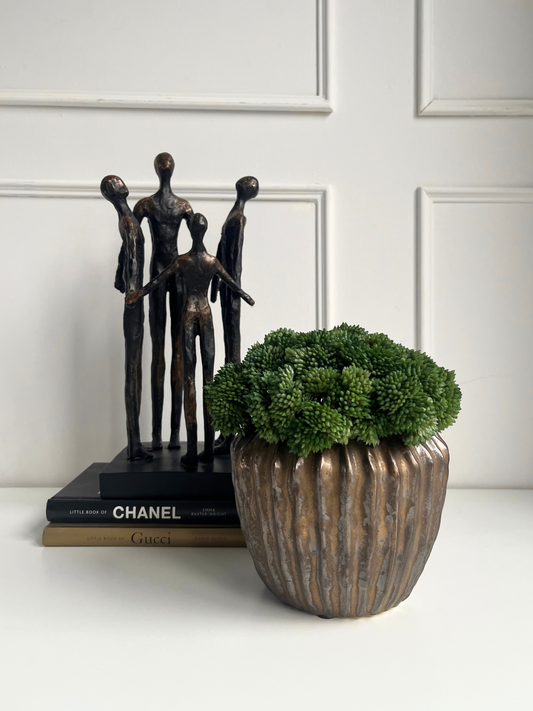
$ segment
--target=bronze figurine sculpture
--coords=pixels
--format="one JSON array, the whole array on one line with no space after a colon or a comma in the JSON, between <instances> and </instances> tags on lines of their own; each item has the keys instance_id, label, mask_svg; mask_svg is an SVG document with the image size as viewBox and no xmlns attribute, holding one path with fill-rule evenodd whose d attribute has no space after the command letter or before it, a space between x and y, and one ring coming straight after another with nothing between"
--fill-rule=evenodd
<instances>
[{"instance_id":1,"label":"bronze figurine sculpture","mask_svg":"<svg viewBox=\"0 0 533 711\"><path fill-rule=\"evenodd\" d=\"M228 454L231 438L220 438L215 444L213 425L203 399L205 438L204 450L198 455L195 370L196 366L196 337L200 340L204 384L213 380L215 346L213 325L208 293L211 284L211 301L216 301L219 290L224 330L225 362L239 363L241 358L240 321L240 298L253 305L253 300L241 289L242 255L245 225L244 208L247 201L256 197L259 189L258 181L252 177L241 178L236 184L237 198L223 226L216 257L208 254L203 243L208 221L201 214L195 215L189 202L172 193L170 182L175 162L169 153L160 153L153 162L160 184L156 194L138 201L132 213L127 203L128 189L118 176L108 176L102 181L101 192L115 207L119 215L119 228L123 240L114 286L127 296L124 317L124 334L126 346L126 384L125 389L128 442L127 449L116 458L116 467L122 467L119 461L143 460L149 464L138 464L136 471L141 467L167 467L172 459L171 467L196 469L200 461L211 469L215 454ZM142 298L149 294L149 318L152 343L151 386L152 396L152 447L143 447L140 436L139 420L141 397L141 367L144 319ZM179 430L184 394L187 437L187 452L180 458L169 452L155 456L151 453L162 449L162 420L165 367L164 347L167 312L168 307L170 312L170 326L172 346L171 385L172 399L169 450L180 449ZM148 219L152 240L149 284L143 287L144 241L141 225L143 218ZM187 222L193 241L192 249L180 257L178 251L178 233L183 220ZM223 456L216 466L225 466Z\"/></svg>"},{"instance_id":2,"label":"bronze figurine sculpture","mask_svg":"<svg viewBox=\"0 0 533 711\"><path fill-rule=\"evenodd\" d=\"M139 422L142 382L142 349L144 326L144 311L142 302L125 306L123 323L125 343L125 397L127 424L127 457L132 461L140 459L149 460L154 456L141 444ZM119 263L115 279L115 288L127 295L141 288L143 279L144 257L144 238L141 227L128 205L127 200L130 191L118 176L110 175L101 180L101 193L115 208L119 216L119 231L122 238L122 246L119 256Z\"/></svg>"},{"instance_id":3,"label":"bronze figurine sculpture","mask_svg":"<svg viewBox=\"0 0 533 711\"><path fill-rule=\"evenodd\" d=\"M168 292L169 298L172 350L171 377L171 431L169 445L169 449L178 449L183 387L183 362L180 333L184 298L184 288L181 273L177 272L170 279L161 281L158 288L151 291L149 301L149 319L152 344L151 385L152 403L152 449L159 450L162 446L162 419L164 392L165 361L164 352ZM161 153L155 157L154 166L160 181L160 188L154 195L142 199L135 205L134 214L140 225L145 217L148 220L152 239L152 255L150 265L150 276L153 280L178 257L177 237L183 219L190 225L193 213L190 203L172 193L170 182L175 166L172 156L168 153Z\"/></svg>"},{"instance_id":4,"label":"bronze figurine sculpture","mask_svg":"<svg viewBox=\"0 0 533 711\"><path fill-rule=\"evenodd\" d=\"M242 256L246 218L244 214L244 208L247 201L256 197L259 191L259 184L256 178L249 176L239 179L235 185L237 192L237 198L221 230L221 236L216 255L220 263L236 283L240 286L242 271ZM211 287L211 302L215 302L219 290L224 334L225 363L241 363L241 342L240 325L241 301L237 293L225 284L220 282L219 276L215 275ZM215 453L227 455L233 436L225 438L221 436L216 442Z\"/></svg>"},{"instance_id":5,"label":"bronze figurine sculpture","mask_svg":"<svg viewBox=\"0 0 533 711\"><path fill-rule=\"evenodd\" d=\"M186 295L182 315L182 350L184 358L185 414L187 433L187 453L180 458L184 466L189 469L195 469L199 461L212 463L214 454L214 430L203 397L205 449L198 457L197 435L195 370L196 366L196 338L199 337L203 372L203 383L212 381L214 368L214 333L211 310L208 299L208 290L212 279L217 277L240 297L253 306L254 301L228 273L217 258L207 253L203 241L208 224L206 218L197 212L189 223L193 244L190 252L178 257L143 288L126 295L126 304L130 305L164 285L165 281L172 278L179 273L183 278Z\"/></svg>"}]
</instances>

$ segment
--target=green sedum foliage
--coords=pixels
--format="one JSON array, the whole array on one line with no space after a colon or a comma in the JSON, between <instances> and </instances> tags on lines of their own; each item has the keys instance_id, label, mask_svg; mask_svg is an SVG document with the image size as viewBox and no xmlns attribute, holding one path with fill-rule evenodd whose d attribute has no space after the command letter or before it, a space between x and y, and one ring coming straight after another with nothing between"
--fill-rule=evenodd
<instances>
[{"instance_id":1,"label":"green sedum foliage","mask_svg":"<svg viewBox=\"0 0 533 711\"><path fill-rule=\"evenodd\" d=\"M438 366L428 355L396 343L383 334L370 334L361 327L344 324L329 331L296 332L282 328L267 335L263 343L252 346L241 364L228 364L221 368L212 382L205 386L206 401L215 426L223 435L256 433L270 443L286 442L293 453L304 456L352 439L358 439L369 445L377 445L381 438L397 434L408 445L420 444L452 424L460 411L461 392L455 381L455 373Z\"/></svg>"}]
</instances>

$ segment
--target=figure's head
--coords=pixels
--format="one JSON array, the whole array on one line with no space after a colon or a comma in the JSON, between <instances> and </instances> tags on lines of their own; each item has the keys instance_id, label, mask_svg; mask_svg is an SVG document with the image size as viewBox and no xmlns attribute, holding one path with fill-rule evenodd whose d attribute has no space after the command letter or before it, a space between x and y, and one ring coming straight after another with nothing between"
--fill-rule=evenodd
<instances>
[{"instance_id":1,"label":"figure's head","mask_svg":"<svg viewBox=\"0 0 533 711\"><path fill-rule=\"evenodd\" d=\"M109 201L114 204L127 198L129 194L129 191L122 179L115 175L107 175L101 182L100 189L103 196Z\"/></svg>"},{"instance_id":2,"label":"figure's head","mask_svg":"<svg viewBox=\"0 0 533 711\"><path fill-rule=\"evenodd\" d=\"M206 232L208 227L207 219L203 215L199 213L195 213L191 221L190 230L192 239L194 244L201 243Z\"/></svg>"},{"instance_id":3,"label":"figure's head","mask_svg":"<svg viewBox=\"0 0 533 711\"><path fill-rule=\"evenodd\" d=\"M170 179L174 171L175 165L173 157L168 153L164 152L157 155L154 161L154 167L157 174L160 179L164 177Z\"/></svg>"},{"instance_id":4,"label":"figure's head","mask_svg":"<svg viewBox=\"0 0 533 711\"><path fill-rule=\"evenodd\" d=\"M250 176L246 176L237 181L236 185L237 195L239 199L246 201L254 198L258 195L259 189L259 184L257 179Z\"/></svg>"}]
</instances>

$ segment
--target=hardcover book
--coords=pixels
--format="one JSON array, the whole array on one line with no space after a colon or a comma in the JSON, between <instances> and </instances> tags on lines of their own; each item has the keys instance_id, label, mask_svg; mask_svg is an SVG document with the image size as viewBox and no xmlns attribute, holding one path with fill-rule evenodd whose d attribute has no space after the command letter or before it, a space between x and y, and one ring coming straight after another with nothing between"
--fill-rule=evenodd
<instances>
[{"instance_id":1,"label":"hardcover book","mask_svg":"<svg viewBox=\"0 0 533 711\"><path fill-rule=\"evenodd\" d=\"M167 500L103 499L100 495L99 476L106 463L94 463L48 501L46 509L47 520L54 523L121 524L143 523L153 526L161 525L202 526L239 526L239 520L234 500Z\"/></svg>"},{"instance_id":2,"label":"hardcover book","mask_svg":"<svg viewBox=\"0 0 533 711\"><path fill-rule=\"evenodd\" d=\"M43 529L42 544L47 547L70 546L164 547L245 547L244 538L240 527L218 527L138 526L113 524L105 525L56 524L50 523Z\"/></svg>"}]
</instances>

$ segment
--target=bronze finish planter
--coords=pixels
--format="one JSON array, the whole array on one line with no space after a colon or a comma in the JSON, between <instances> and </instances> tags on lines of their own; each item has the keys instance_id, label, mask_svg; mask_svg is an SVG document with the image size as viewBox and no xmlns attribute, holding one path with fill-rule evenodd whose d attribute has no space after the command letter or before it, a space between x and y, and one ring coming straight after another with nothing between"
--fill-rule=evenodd
<instances>
[{"instance_id":1,"label":"bronze finish planter","mask_svg":"<svg viewBox=\"0 0 533 711\"><path fill-rule=\"evenodd\" d=\"M303 458L291 454L285 444L269 444L257 436L236 438L232 445L232 468L238 510L246 542L258 573L265 584L282 602L313 614L328 617L360 617L378 614L397 605L409 596L429 557L438 532L446 490L449 459L448 447L437 434L424 445L406 446L397 438L388 438L374 448L355 441Z\"/></svg>"}]
</instances>

